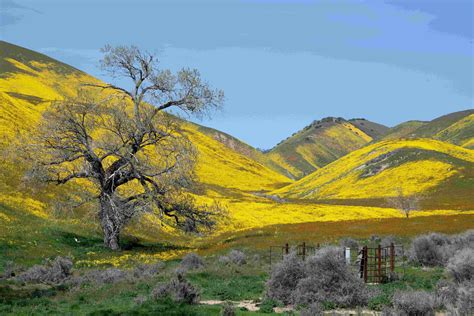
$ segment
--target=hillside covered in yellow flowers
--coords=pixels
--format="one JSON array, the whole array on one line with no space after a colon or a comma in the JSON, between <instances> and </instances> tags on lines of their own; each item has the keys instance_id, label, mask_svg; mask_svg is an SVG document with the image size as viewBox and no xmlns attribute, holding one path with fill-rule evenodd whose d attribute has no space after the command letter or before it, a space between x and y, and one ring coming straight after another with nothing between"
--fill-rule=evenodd
<instances>
[{"instance_id":1,"label":"hillside covered in yellow flowers","mask_svg":"<svg viewBox=\"0 0 474 316\"><path fill-rule=\"evenodd\" d=\"M205 203L220 202L228 211L229 217L222 221L217 231L228 231L277 224L396 217L402 216L398 211L387 206L386 199L394 194L397 187L401 186L407 194L423 195L422 210L413 216L422 216L474 211L474 200L471 194L474 188L473 113L466 112L437 121L431 129L428 123L410 125L408 136L403 128L394 131L368 121L333 118L317 121L266 153L260 151L227 134L189 122L182 123L187 135L198 151L197 175L202 189L194 193L198 202ZM35 125L41 117L41 113L55 100L76 94L82 84L99 81L81 71L43 55L5 42L0 42L0 147L2 151L0 178L0 205L26 212L45 219L52 217L51 205L62 192L56 187L47 190L48 194L37 194L30 188L25 188L21 180L28 168L17 164L11 150L20 135L27 136L35 132ZM0 222L16 221L0 211ZM391 137L380 141L390 131L394 132ZM425 128L415 135L418 128ZM151 219L147 225L156 223Z\"/></svg>"}]
</instances>

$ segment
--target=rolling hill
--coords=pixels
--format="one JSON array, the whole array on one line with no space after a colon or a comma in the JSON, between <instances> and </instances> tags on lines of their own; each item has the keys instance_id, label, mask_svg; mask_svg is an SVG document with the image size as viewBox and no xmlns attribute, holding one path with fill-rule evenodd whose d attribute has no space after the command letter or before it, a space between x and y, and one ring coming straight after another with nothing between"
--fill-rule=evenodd
<instances>
[{"instance_id":1,"label":"rolling hill","mask_svg":"<svg viewBox=\"0 0 474 316\"><path fill-rule=\"evenodd\" d=\"M444 115L428 122L415 121L411 121L400 124L390 129L382 139L420 138L430 138L440 140L461 146L467 148L474 149L474 110L465 110Z\"/></svg>"},{"instance_id":2,"label":"rolling hill","mask_svg":"<svg viewBox=\"0 0 474 316\"><path fill-rule=\"evenodd\" d=\"M363 147L383 135L385 127L360 119L349 121L336 118L328 118L314 123L287 139L267 153L263 153L225 133L195 124L183 121L183 128L199 152L197 172L202 188L196 195L198 202L209 203L217 200L229 210L229 216L216 232L259 227L273 224L397 217L400 213L377 202L378 192L386 183L383 177L372 177L373 196L368 191L350 196L345 186L340 186L341 193L334 193L338 180L346 178L345 163L366 152L365 156L356 159L356 163L362 164L376 154L367 152L373 146L382 146L380 150L389 152L391 148L414 148L409 141L395 141L393 146L376 144ZM0 42L0 148L0 223L7 223L13 232L22 223L21 218L34 217L49 227L56 222L51 206L68 188L49 187L46 191L22 186L20 182L28 166L18 165L8 149L15 147L18 134L29 135L34 132L35 124L51 101L74 95L82 83L98 80L76 69L41 54L4 42ZM425 180L433 178L434 183L445 183L447 178L455 184L443 187L449 192L452 187L460 188L466 192L472 189L472 178L469 172L472 161L464 157L471 155L469 150L437 141L423 140L419 146L433 148L422 152L428 161L432 152L437 154L439 162L430 169L424 169L426 174ZM456 213L457 205L464 205L463 209L474 208L469 194L464 193L467 199L464 203L458 198L454 204L447 202L432 208L437 212L419 212L420 216ZM145 240L153 239L164 234L155 232L159 224L158 220L150 219L148 225L132 226L126 231ZM71 221L60 217L61 223L68 222L67 227L87 234L94 229L89 224L94 222L72 217ZM315 187L327 188L326 178L335 183L325 194L306 194L303 188L309 180L316 181ZM283 174L287 171L296 178L317 169L316 172L295 183ZM0 246L15 237L7 232L0 236ZM292 200L284 203L270 194L274 191ZM449 166L455 168L440 180L443 170ZM359 197L371 203L355 203ZM343 203L335 204L336 199L348 199ZM438 153L438 147L447 149ZM458 151L457 155L446 154ZM360 189L356 185L354 193ZM77 228L74 223L82 223ZM20 214L30 214L25 217Z\"/></svg>"},{"instance_id":3,"label":"rolling hill","mask_svg":"<svg viewBox=\"0 0 474 316\"><path fill-rule=\"evenodd\" d=\"M99 82L98 80L74 68L43 55L15 45L0 41L0 145L4 150L16 140L18 134L25 134L34 133L34 126L39 119L43 110L54 100L62 99L66 96L73 96L83 83ZM231 149L220 142L201 132L205 128L195 124L183 121L183 126L188 136L199 152L199 159L197 167L197 174L206 196L240 195L248 192L273 190L291 182L288 178L266 167L245 155ZM0 203L4 203L10 206L19 206L27 200L31 205L36 204L39 213L44 211L45 206L42 201L42 197L36 197L18 192L16 188L25 170L8 159L5 151L1 162L2 168L0 176Z\"/></svg>"},{"instance_id":4,"label":"rolling hill","mask_svg":"<svg viewBox=\"0 0 474 316\"><path fill-rule=\"evenodd\" d=\"M414 137L414 132L419 128L427 124L428 124L428 122L420 121L412 120L414 121L408 121L397 125L389 129L386 133L382 138L382 139L387 140L391 140L405 138Z\"/></svg>"},{"instance_id":5,"label":"rolling hill","mask_svg":"<svg viewBox=\"0 0 474 316\"><path fill-rule=\"evenodd\" d=\"M298 199L317 200L321 203L336 203L360 205L373 205L384 206L387 198L396 195L398 188L402 189L406 195L421 195L423 207L427 209L435 209L444 207L462 209L473 209L474 203L474 151L436 140L428 139L411 139L409 140L387 140L378 142L355 151L322 168L302 179L273 193L285 198Z\"/></svg>"},{"instance_id":6,"label":"rolling hill","mask_svg":"<svg viewBox=\"0 0 474 316\"><path fill-rule=\"evenodd\" d=\"M387 128L381 125L360 119L350 121L340 118L329 117L321 120L317 120L278 144L266 154L274 164L286 169L291 176L295 178L301 178L347 154L352 151L362 147L374 139L380 136Z\"/></svg>"}]
</instances>

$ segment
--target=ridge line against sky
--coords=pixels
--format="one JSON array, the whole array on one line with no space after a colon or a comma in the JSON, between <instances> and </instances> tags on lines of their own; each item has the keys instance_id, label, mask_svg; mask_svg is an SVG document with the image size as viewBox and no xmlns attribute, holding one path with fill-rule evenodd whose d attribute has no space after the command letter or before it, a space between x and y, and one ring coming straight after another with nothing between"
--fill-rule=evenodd
<instances>
[{"instance_id":1,"label":"ridge line against sky","mask_svg":"<svg viewBox=\"0 0 474 316\"><path fill-rule=\"evenodd\" d=\"M0 0L0 39L42 52L104 80L113 81L98 68L99 50L104 44L134 44L145 49L159 51L162 65L167 68L196 67L213 86L224 89L227 97L226 108L211 119L196 122L224 131L256 147L269 148L316 119L328 116L350 118L361 117L390 126L409 120L429 120L451 112L473 108L473 27L473 2L468 0L352 1L151 1L147 0L119 1ZM141 17L140 23L129 17Z\"/></svg>"}]
</instances>

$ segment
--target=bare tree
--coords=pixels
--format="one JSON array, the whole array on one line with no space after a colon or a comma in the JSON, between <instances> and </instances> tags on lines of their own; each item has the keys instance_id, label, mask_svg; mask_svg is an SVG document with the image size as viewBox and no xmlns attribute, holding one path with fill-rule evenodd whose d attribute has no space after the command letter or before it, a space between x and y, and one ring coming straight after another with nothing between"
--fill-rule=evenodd
<instances>
[{"instance_id":1,"label":"bare tree","mask_svg":"<svg viewBox=\"0 0 474 316\"><path fill-rule=\"evenodd\" d=\"M415 194L413 195L408 195L404 193L402 188L398 187L396 190L396 195L388 199L388 202L390 206L398 210L404 214L408 219L411 212L419 209L419 204L421 200L421 197Z\"/></svg>"},{"instance_id":2,"label":"bare tree","mask_svg":"<svg viewBox=\"0 0 474 316\"><path fill-rule=\"evenodd\" d=\"M199 227L211 228L215 223L212 210L196 206L193 199L185 192L193 184L196 155L192 145L181 129L177 119L163 110L177 107L186 113L201 114L211 108L221 106L224 98L223 91L213 90L201 78L197 70L184 69L172 75L171 71L159 69L155 56L133 47L114 47L106 46L103 50L105 55L102 61L103 68L115 76L132 80L131 90L110 84L89 84L74 98L55 102L44 112L33 147L36 152L36 166L45 181L62 184L73 181L93 192L99 203L98 215L104 236L104 244L114 250L119 249L119 237L121 230L135 215L145 212L155 212L173 219L177 227L187 231L198 231Z\"/></svg>"}]
</instances>

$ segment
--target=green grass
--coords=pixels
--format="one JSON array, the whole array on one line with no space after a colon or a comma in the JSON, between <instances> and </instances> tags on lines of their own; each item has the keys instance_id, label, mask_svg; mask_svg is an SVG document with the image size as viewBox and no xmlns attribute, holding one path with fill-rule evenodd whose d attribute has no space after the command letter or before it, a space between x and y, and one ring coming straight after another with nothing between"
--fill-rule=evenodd
<instances>
[{"instance_id":1,"label":"green grass","mask_svg":"<svg viewBox=\"0 0 474 316\"><path fill-rule=\"evenodd\" d=\"M45 259L59 256L67 256L76 261L90 259L96 260L106 258L113 258L129 254L155 254L172 250L187 249L182 246L171 244L164 240L153 242L141 240L124 233L121 239L122 252L114 252L104 247L101 233L95 225L86 223L76 224L68 220L52 219L42 219L22 210L13 209L0 204L0 211L15 220L10 222L3 223L0 232L0 273L4 270L6 263L12 262L26 266L40 263Z\"/></svg>"},{"instance_id":2,"label":"green grass","mask_svg":"<svg viewBox=\"0 0 474 316\"><path fill-rule=\"evenodd\" d=\"M238 275L240 274L229 275L223 278L222 275L213 274L208 272L201 272L189 275L189 280L203 289L202 296L205 299L232 300L234 301L259 299L262 295L264 291L264 285L267 278L267 273L262 273L258 275Z\"/></svg>"},{"instance_id":3,"label":"green grass","mask_svg":"<svg viewBox=\"0 0 474 316\"><path fill-rule=\"evenodd\" d=\"M149 297L153 289L171 278L178 265L178 261L168 261L158 275L152 278L133 280L127 280L114 284L97 285L93 284L84 285L77 289L40 285L19 286L10 281L0 282L0 315L144 315L219 315L221 306L213 306L199 305L193 306L173 303L167 300L154 300ZM234 300L259 300L263 293L266 274L261 272L257 263L249 264L241 267L223 266L213 258L207 258L206 267L200 270L188 273L187 279L201 290L201 299ZM146 296L149 300L140 305L133 300L138 296ZM262 315L259 313L238 310L237 315ZM81 272L76 270L75 274Z\"/></svg>"},{"instance_id":4,"label":"green grass","mask_svg":"<svg viewBox=\"0 0 474 316\"><path fill-rule=\"evenodd\" d=\"M293 245L303 242L312 243L338 243L341 238L351 236L366 243L371 235L397 235L405 244L409 237L431 231L455 233L474 227L474 215L416 217L409 219L389 219L283 225L276 225L234 233L230 233L202 242L199 252L206 257L206 268L189 272L187 278L194 285L200 288L202 300L248 300L261 301L270 269L268 246L273 245L282 245L287 242ZM178 266L179 260L166 261L164 270L155 277L146 280L124 281L113 285L85 286L75 290L69 290L62 287L40 286L20 286L11 282L0 281L0 315L141 315L152 314L175 315L219 315L220 306L191 306L176 304L165 301L136 304L133 300L139 295L148 296L157 285L168 281ZM100 232L90 225L73 223L65 220L45 220L22 211L0 206L0 211L15 220L2 226L0 233L0 274L8 260L25 267L40 263L45 258L52 258L58 255L71 257L76 261L90 257L90 252L96 253L94 258L112 258L126 254L157 253L180 247L162 242L146 242L126 235L123 239L124 251L112 252L103 247ZM423 269L409 266L401 280L377 286L381 293L370 300L369 307L373 309L381 309L383 305L389 304L394 291L407 288L433 290L436 283L443 275L442 269ZM246 251L248 264L241 266L219 264L218 256L226 253L230 249L241 249ZM79 274L86 270L84 266L76 265L74 274ZM238 315L260 315L252 312L238 311ZM131 267L137 262L129 261L123 267Z\"/></svg>"}]
</instances>

